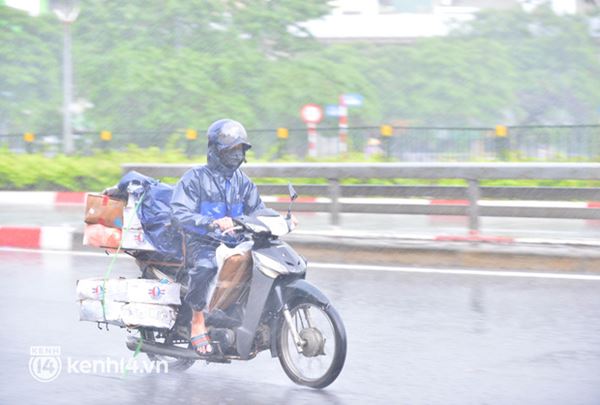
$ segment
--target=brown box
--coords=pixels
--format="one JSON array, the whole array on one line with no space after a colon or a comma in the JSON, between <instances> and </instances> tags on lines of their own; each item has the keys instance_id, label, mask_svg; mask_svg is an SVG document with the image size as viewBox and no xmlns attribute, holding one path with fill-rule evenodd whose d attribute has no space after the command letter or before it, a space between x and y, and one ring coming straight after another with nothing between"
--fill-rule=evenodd
<instances>
[{"instance_id":1,"label":"brown box","mask_svg":"<svg viewBox=\"0 0 600 405\"><path fill-rule=\"evenodd\" d=\"M121 242L122 233L121 229L111 228L98 224L85 225L83 241L83 245L90 246L111 249L118 249Z\"/></svg>"},{"instance_id":2,"label":"brown box","mask_svg":"<svg viewBox=\"0 0 600 405\"><path fill-rule=\"evenodd\" d=\"M85 223L90 224L98 224L114 228L122 228L123 224L123 212L125 204L125 201L115 199L105 195L92 194L88 194L86 200Z\"/></svg>"}]
</instances>

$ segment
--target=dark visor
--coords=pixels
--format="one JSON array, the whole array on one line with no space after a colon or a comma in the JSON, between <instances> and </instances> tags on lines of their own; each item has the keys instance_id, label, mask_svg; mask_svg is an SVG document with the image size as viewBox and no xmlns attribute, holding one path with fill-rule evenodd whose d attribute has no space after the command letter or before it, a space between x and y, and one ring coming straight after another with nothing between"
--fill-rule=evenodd
<instances>
[{"instance_id":1,"label":"dark visor","mask_svg":"<svg viewBox=\"0 0 600 405\"><path fill-rule=\"evenodd\" d=\"M241 144L243 144L249 147L252 145L248 141L247 135L244 129L240 126L234 123L227 123L222 127L220 132L216 140L219 146L219 149L223 149L235 146Z\"/></svg>"}]
</instances>

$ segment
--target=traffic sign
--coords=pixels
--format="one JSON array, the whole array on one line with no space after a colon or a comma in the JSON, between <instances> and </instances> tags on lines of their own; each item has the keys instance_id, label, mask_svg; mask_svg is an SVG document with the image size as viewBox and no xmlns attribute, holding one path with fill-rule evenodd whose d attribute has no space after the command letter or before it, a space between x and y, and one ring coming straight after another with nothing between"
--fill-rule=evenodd
<instances>
[{"instance_id":1,"label":"traffic sign","mask_svg":"<svg viewBox=\"0 0 600 405\"><path fill-rule=\"evenodd\" d=\"M302 107L300 112L302 118L305 123L316 124L320 122L323 118L323 112L322 108L318 105L314 104L307 104Z\"/></svg>"},{"instance_id":2,"label":"traffic sign","mask_svg":"<svg viewBox=\"0 0 600 405\"><path fill-rule=\"evenodd\" d=\"M362 95L354 93L350 93L348 94L343 94L342 97L345 104L345 105L354 107L361 106L363 103L364 98Z\"/></svg>"},{"instance_id":3,"label":"traffic sign","mask_svg":"<svg viewBox=\"0 0 600 405\"><path fill-rule=\"evenodd\" d=\"M337 105L326 105L325 108L325 115L332 117L337 117L340 115L339 110L339 106Z\"/></svg>"}]
</instances>

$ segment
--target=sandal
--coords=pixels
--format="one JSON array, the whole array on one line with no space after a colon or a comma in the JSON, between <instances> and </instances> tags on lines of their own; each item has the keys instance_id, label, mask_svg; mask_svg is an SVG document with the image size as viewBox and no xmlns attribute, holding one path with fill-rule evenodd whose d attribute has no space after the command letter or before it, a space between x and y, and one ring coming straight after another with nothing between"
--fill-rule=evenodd
<instances>
[{"instance_id":1,"label":"sandal","mask_svg":"<svg viewBox=\"0 0 600 405\"><path fill-rule=\"evenodd\" d=\"M203 355L208 355L212 354L213 350L211 343L211 339L207 333L205 333L192 337L190 340L192 347L198 354ZM198 349L201 348L205 348L205 352L200 352Z\"/></svg>"}]
</instances>

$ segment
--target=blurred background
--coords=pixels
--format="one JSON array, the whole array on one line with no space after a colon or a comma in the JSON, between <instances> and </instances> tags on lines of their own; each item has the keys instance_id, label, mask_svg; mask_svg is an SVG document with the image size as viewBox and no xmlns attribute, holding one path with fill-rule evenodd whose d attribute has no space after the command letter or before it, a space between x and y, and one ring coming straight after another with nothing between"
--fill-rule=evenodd
<instances>
[{"instance_id":1,"label":"blurred background","mask_svg":"<svg viewBox=\"0 0 600 405\"><path fill-rule=\"evenodd\" d=\"M35 152L91 155L96 150L125 150L133 146L185 151L189 157L205 153L204 129L214 120L228 116L242 122L251 134L256 159L342 158L356 160L378 157L406 161L529 160L552 161L596 160L600 154L600 6L593 0L291 0L96 1L88 0L3 0L0 7L0 145L14 153ZM299 112L306 104L317 104L321 115L315 122L316 144L309 148L307 125Z\"/></svg>"}]
</instances>

